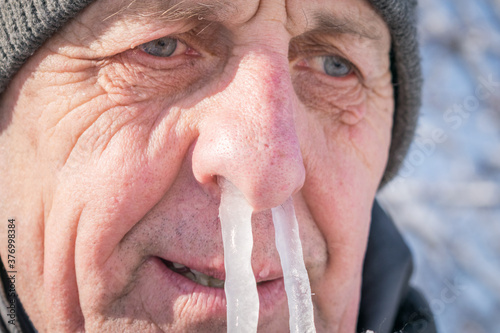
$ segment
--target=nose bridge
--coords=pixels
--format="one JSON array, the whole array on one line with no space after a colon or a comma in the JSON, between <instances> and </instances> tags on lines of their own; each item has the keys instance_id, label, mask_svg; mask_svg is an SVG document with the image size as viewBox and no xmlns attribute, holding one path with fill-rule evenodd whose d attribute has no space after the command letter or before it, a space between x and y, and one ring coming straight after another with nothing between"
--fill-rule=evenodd
<instances>
[{"instance_id":1,"label":"nose bridge","mask_svg":"<svg viewBox=\"0 0 500 333\"><path fill-rule=\"evenodd\" d=\"M275 52L262 50L262 52L248 52L239 60L235 74L229 85L212 100L218 106L207 116L200 129L200 133L193 154L193 171L198 181L203 184L215 184L214 176L223 177L230 181L239 188L256 211L272 208L282 203L302 186L305 174L298 137L295 130L294 115L296 108L296 100L289 72L288 58Z\"/></svg>"},{"instance_id":2,"label":"nose bridge","mask_svg":"<svg viewBox=\"0 0 500 333\"><path fill-rule=\"evenodd\" d=\"M241 117L241 123L233 124L239 127L241 131L246 131L248 136L248 144L254 145L258 152L271 152L275 150L287 150L298 145L298 140L295 132L294 115L295 109L294 92L290 77L288 66L288 61L283 61L284 57L272 52L250 54L243 58L239 66L237 74L227 91L229 101L239 101L228 105L227 112L233 113L233 119L237 121Z\"/></svg>"}]
</instances>

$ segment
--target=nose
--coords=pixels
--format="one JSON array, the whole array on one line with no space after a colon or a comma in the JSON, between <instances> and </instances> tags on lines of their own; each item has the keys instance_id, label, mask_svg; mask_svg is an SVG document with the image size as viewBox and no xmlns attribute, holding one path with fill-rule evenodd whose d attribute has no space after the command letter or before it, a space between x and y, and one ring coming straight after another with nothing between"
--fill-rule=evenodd
<instances>
[{"instance_id":1,"label":"nose","mask_svg":"<svg viewBox=\"0 0 500 333\"><path fill-rule=\"evenodd\" d=\"M199 135L193 151L193 171L195 177L204 187L217 187L217 177L223 177L232 182L244 195L256 212L280 205L291 195L300 189L304 183L305 171L294 119L298 104L290 77L288 60L286 56L264 52L247 54L238 61L233 78L223 90L211 98L204 109L205 117L199 126Z\"/></svg>"}]
</instances>

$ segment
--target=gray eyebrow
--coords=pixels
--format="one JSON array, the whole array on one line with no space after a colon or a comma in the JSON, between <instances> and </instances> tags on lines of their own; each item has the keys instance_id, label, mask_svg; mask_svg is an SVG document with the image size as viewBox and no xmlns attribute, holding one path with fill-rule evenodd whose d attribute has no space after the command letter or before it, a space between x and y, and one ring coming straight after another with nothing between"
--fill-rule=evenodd
<instances>
[{"instance_id":1,"label":"gray eyebrow","mask_svg":"<svg viewBox=\"0 0 500 333\"><path fill-rule=\"evenodd\" d=\"M329 13L320 13L315 15L314 22L316 27L313 31L320 32L324 32L330 34L352 34L366 39L377 40L381 38L381 34L380 31L372 26L370 27L367 23L358 21L348 17L339 17Z\"/></svg>"},{"instance_id":2,"label":"gray eyebrow","mask_svg":"<svg viewBox=\"0 0 500 333\"><path fill-rule=\"evenodd\" d=\"M235 14L236 10L235 6L231 5L231 1L227 0L196 1L176 0L131 0L128 4L123 6L119 11L107 17L106 20L117 15L148 17L171 22L193 19L215 21L222 21Z\"/></svg>"}]
</instances>

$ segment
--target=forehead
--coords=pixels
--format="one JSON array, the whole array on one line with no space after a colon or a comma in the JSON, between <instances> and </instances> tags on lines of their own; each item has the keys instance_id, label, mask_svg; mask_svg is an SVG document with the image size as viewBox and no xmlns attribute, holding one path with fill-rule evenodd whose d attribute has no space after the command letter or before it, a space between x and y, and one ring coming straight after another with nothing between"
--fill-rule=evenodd
<instances>
[{"instance_id":1,"label":"forehead","mask_svg":"<svg viewBox=\"0 0 500 333\"><path fill-rule=\"evenodd\" d=\"M105 19L135 16L143 18L159 19L170 23L186 20L204 20L223 23L228 26L236 27L250 22L261 13L269 9L273 14L265 19L282 22L293 37L309 30L320 29L333 29L343 33L352 34L371 39L381 39L384 34L388 34L385 23L366 0L201 0L101 0L102 7L108 10L100 10L101 14L109 15Z\"/></svg>"}]
</instances>

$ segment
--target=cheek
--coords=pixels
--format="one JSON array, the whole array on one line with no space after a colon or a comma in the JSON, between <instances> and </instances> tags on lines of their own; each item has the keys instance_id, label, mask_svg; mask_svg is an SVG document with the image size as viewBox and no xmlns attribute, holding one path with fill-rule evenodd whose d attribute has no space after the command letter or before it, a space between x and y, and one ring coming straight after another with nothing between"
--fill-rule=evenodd
<instances>
[{"instance_id":1,"label":"cheek","mask_svg":"<svg viewBox=\"0 0 500 333\"><path fill-rule=\"evenodd\" d=\"M392 123L392 95L381 97L376 94L366 93L366 97L360 105L366 112L354 125L347 124L340 118L331 117L313 112L303 112L296 123L306 168L306 181L302 192L306 203L314 220L326 241L332 267L349 258L353 261L347 266L352 268L351 274L359 269L362 262L370 218L371 207L387 161Z\"/></svg>"},{"instance_id":2,"label":"cheek","mask_svg":"<svg viewBox=\"0 0 500 333\"><path fill-rule=\"evenodd\" d=\"M45 179L47 191L44 195L44 200L50 212L45 222L47 251L46 258L57 258L56 248L66 248L69 255L68 260L75 260L77 276L83 276L104 267L106 261L124 236L161 198L176 177L187 150L195 137L186 124L193 120L183 116L176 107L166 107L154 100L125 106L116 106L107 98L92 100L62 117L52 131L40 139L40 156L44 157L42 163L52 176ZM92 122L82 117L84 109L88 111L87 117L93 116ZM70 239L62 244L61 239ZM74 247L74 256L70 255Z\"/></svg>"},{"instance_id":3,"label":"cheek","mask_svg":"<svg viewBox=\"0 0 500 333\"><path fill-rule=\"evenodd\" d=\"M302 75L297 76L294 85L300 101L299 106L302 111L297 113L296 125L301 143L304 160L309 162L310 175L325 173L325 179L332 179L336 181L350 181L349 177L357 178L366 177L366 186L370 193L377 187L387 160L391 137L394 103L390 71L362 85L354 75L336 80L335 86L321 87L308 83L310 76L306 75L303 81L297 79Z\"/></svg>"},{"instance_id":4,"label":"cheek","mask_svg":"<svg viewBox=\"0 0 500 333\"><path fill-rule=\"evenodd\" d=\"M192 140L188 134L176 130L179 123L176 115L172 112L156 122L142 116L129 120L116 120L111 125L104 121L98 121L82 134L61 171L59 178L64 187L59 190L69 193L85 207L84 214L80 217L79 236L82 246L88 243L101 244L93 249L102 257L103 246L107 247L106 251L111 251L128 230L156 203L170 186L178 173L181 163ZM129 108L117 108L116 112L130 112ZM151 110L140 108L139 113Z\"/></svg>"},{"instance_id":5,"label":"cheek","mask_svg":"<svg viewBox=\"0 0 500 333\"><path fill-rule=\"evenodd\" d=\"M302 244L304 255L304 260L310 276L322 276L328 259L326 241L320 230L316 224L303 195L303 192L298 192L293 198L296 215L299 222L301 242Z\"/></svg>"},{"instance_id":6,"label":"cheek","mask_svg":"<svg viewBox=\"0 0 500 333\"><path fill-rule=\"evenodd\" d=\"M127 272L140 265L143 248L132 253L126 263L119 263L113 255L120 247L122 240L137 224L161 199L171 186L178 174L187 151L194 138L190 133L181 129L183 121L173 110L167 115L159 117L153 121L143 115L152 109L145 106L136 110L140 114L133 119L117 120L113 123L114 130L103 131L99 120L81 135L59 175L60 182L54 198L54 211L81 210L77 220L72 220L77 226L74 238L74 254L76 278L81 298L91 302L91 295L110 291L102 279L116 282L113 287L121 288L129 283L132 277ZM47 227L49 232L58 228L57 221ZM126 110L115 109L108 112L132 112L130 107ZM97 135L101 141L97 143L93 141ZM68 202L72 203L70 208L65 207Z\"/></svg>"}]
</instances>

